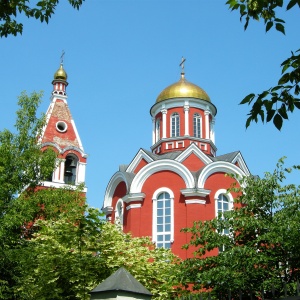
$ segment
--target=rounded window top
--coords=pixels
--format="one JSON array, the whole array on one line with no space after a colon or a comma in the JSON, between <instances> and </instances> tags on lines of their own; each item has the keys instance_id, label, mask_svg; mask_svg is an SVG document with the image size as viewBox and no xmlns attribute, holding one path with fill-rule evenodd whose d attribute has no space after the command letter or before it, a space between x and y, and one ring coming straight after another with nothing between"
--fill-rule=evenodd
<instances>
[{"instance_id":1,"label":"rounded window top","mask_svg":"<svg viewBox=\"0 0 300 300\"><path fill-rule=\"evenodd\" d=\"M67 131L67 124L63 121L59 121L56 123L56 127L57 131L61 132L62 133Z\"/></svg>"}]
</instances>

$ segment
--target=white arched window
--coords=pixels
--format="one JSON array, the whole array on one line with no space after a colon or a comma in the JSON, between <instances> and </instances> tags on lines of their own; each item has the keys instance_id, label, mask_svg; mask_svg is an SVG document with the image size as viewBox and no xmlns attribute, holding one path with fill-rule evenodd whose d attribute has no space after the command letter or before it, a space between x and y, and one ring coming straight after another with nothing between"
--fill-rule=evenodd
<instances>
[{"instance_id":1,"label":"white arched window","mask_svg":"<svg viewBox=\"0 0 300 300\"><path fill-rule=\"evenodd\" d=\"M180 118L178 113L175 113L171 115L171 137L176 137L180 135Z\"/></svg>"},{"instance_id":2,"label":"white arched window","mask_svg":"<svg viewBox=\"0 0 300 300\"><path fill-rule=\"evenodd\" d=\"M117 224L121 226L123 226L124 207L122 199L119 199L117 203L116 202L115 213L115 224Z\"/></svg>"},{"instance_id":3,"label":"white arched window","mask_svg":"<svg viewBox=\"0 0 300 300\"><path fill-rule=\"evenodd\" d=\"M166 188L160 188L154 193L153 198L153 242L155 242L157 247L170 248L171 244L174 240L174 194L170 189Z\"/></svg>"},{"instance_id":4,"label":"white arched window","mask_svg":"<svg viewBox=\"0 0 300 300\"><path fill-rule=\"evenodd\" d=\"M76 184L76 179L78 164L78 159L75 155L69 154L71 155L67 155L65 160L64 177L64 182L67 184Z\"/></svg>"},{"instance_id":5,"label":"white arched window","mask_svg":"<svg viewBox=\"0 0 300 300\"><path fill-rule=\"evenodd\" d=\"M158 142L160 139L160 119L157 119L156 121L155 128L155 132L156 130L155 135L155 142Z\"/></svg>"},{"instance_id":6,"label":"white arched window","mask_svg":"<svg viewBox=\"0 0 300 300\"><path fill-rule=\"evenodd\" d=\"M231 210L233 207L233 198L231 194L226 191L228 190L222 189L221 189L216 193L215 197L216 203L216 216L223 219L224 217L224 212ZM224 228L220 234L229 235L229 230L228 228ZM219 247L219 249L220 252L224 251L224 246Z\"/></svg>"},{"instance_id":7,"label":"white arched window","mask_svg":"<svg viewBox=\"0 0 300 300\"><path fill-rule=\"evenodd\" d=\"M195 113L193 117L193 129L194 137L201 138L201 118L200 114L196 113Z\"/></svg>"}]
</instances>

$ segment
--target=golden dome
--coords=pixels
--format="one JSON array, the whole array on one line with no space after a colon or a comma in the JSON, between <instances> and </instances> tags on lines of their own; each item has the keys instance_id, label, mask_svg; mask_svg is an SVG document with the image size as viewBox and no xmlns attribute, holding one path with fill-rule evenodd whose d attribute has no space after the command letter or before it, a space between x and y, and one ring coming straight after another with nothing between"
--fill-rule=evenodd
<instances>
[{"instance_id":1,"label":"golden dome","mask_svg":"<svg viewBox=\"0 0 300 300\"><path fill-rule=\"evenodd\" d=\"M187 81L184 76L184 73L181 74L181 79L177 82L169 86L162 91L157 98L156 103L160 102L167 99L178 98L195 98L204 100L210 102L210 99L206 92L198 86L194 84Z\"/></svg>"},{"instance_id":2,"label":"golden dome","mask_svg":"<svg viewBox=\"0 0 300 300\"><path fill-rule=\"evenodd\" d=\"M67 74L63 67L63 65L61 64L59 69L55 72L54 76L54 80L60 79L63 80L65 80L66 82L67 78Z\"/></svg>"}]
</instances>

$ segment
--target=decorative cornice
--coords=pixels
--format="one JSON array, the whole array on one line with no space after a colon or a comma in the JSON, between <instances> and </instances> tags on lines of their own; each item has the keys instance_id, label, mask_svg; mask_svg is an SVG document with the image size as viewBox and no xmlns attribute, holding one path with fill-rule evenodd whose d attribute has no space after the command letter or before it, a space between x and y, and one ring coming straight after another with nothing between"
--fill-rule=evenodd
<instances>
[{"instance_id":1,"label":"decorative cornice","mask_svg":"<svg viewBox=\"0 0 300 300\"><path fill-rule=\"evenodd\" d=\"M121 199L126 203L134 202L138 201L142 202L144 200L145 196L145 194L143 193L130 193L132 194L128 194Z\"/></svg>"},{"instance_id":2,"label":"decorative cornice","mask_svg":"<svg viewBox=\"0 0 300 300\"><path fill-rule=\"evenodd\" d=\"M186 205L191 204L206 204L206 200L196 199L188 199L190 200L185 200L185 203Z\"/></svg>"},{"instance_id":3,"label":"decorative cornice","mask_svg":"<svg viewBox=\"0 0 300 300\"><path fill-rule=\"evenodd\" d=\"M196 196L205 197L210 194L211 190L209 190L201 188L200 189L196 188L188 188L184 189L180 189L181 193L182 194L186 197L192 196Z\"/></svg>"},{"instance_id":4,"label":"decorative cornice","mask_svg":"<svg viewBox=\"0 0 300 300\"><path fill-rule=\"evenodd\" d=\"M113 211L113 207L112 206L109 206L102 208L102 211L106 216L111 214Z\"/></svg>"},{"instance_id":5,"label":"decorative cornice","mask_svg":"<svg viewBox=\"0 0 300 300\"><path fill-rule=\"evenodd\" d=\"M130 204L132 205L128 205L126 208L126 210L128 210L136 208L141 208L141 204Z\"/></svg>"}]
</instances>

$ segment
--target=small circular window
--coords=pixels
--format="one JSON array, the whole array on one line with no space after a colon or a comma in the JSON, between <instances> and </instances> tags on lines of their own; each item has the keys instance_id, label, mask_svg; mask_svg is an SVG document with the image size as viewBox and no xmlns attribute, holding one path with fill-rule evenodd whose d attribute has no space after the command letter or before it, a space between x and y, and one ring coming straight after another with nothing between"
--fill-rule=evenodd
<instances>
[{"instance_id":1,"label":"small circular window","mask_svg":"<svg viewBox=\"0 0 300 300\"><path fill-rule=\"evenodd\" d=\"M67 124L65 122L61 121L60 121L56 123L56 127L57 131L61 132L65 132L67 129Z\"/></svg>"}]
</instances>

